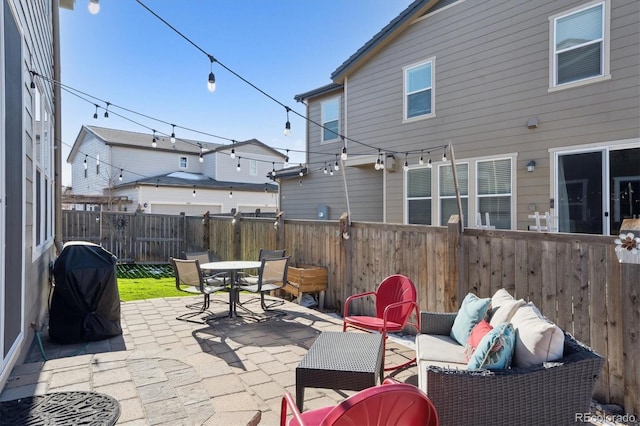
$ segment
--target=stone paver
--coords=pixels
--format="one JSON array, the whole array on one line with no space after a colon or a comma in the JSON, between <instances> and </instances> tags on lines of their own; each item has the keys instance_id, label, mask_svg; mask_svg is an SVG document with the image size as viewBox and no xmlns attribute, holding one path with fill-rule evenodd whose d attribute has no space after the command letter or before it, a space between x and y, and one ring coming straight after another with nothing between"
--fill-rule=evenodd
<instances>
[{"instance_id":1,"label":"stone paver","mask_svg":"<svg viewBox=\"0 0 640 426\"><path fill-rule=\"evenodd\" d=\"M317 336L324 330L341 331L340 317L308 309L287 301L280 309L287 315L258 322L245 317L219 319L206 325L177 321L175 317L185 312L185 303L200 298L166 298L121 303L121 321L123 335L87 344L59 345L49 340L45 332L40 335L47 361L35 343L24 364L15 366L7 383L0 396L0 401L61 390L87 390L111 395L120 402L121 413L118 424L128 426L173 425L278 425L281 399L285 390L295 394L295 368ZM354 392L341 393L332 390L308 388L305 394L305 408L335 404ZM414 367L397 373L396 380L418 383ZM406 356L413 355L413 349L405 344L389 343ZM211 303L215 313L223 313L224 305Z\"/></svg>"}]
</instances>

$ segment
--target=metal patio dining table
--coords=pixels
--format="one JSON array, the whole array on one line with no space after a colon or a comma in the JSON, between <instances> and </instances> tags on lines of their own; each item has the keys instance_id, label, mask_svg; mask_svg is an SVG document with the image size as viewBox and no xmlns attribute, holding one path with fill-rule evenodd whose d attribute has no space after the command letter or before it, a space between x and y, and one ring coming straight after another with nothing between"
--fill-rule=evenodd
<instances>
[{"instance_id":1,"label":"metal patio dining table","mask_svg":"<svg viewBox=\"0 0 640 426\"><path fill-rule=\"evenodd\" d=\"M231 283L230 286L231 286L229 294L229 317L233 317L235 311L237 299L235 294L237 281L237 272L241 270L258 268L262 265L260 261L243 261L240 260L236 261L223 261L209 262L200 264L200 268L203 270L212 271L228 271Z\"/></svg>"}]
</instances>

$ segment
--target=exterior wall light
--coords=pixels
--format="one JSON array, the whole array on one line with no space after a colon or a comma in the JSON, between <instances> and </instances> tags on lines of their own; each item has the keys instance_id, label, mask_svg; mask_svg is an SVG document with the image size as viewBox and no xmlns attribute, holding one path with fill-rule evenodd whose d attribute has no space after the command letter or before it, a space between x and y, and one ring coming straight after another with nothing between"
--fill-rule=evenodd
<instances>
[{"instance_id":1,"label":"exterior wall light","mask_svg":"<svg viewBox=\"0 0 640 426\"><path fill-rule=\"evenodd\" d=\"M536 162L533 160L532 160L528 162L526 167L528 172L533 172L535 170Z\"/></svg>"}]
</instances>

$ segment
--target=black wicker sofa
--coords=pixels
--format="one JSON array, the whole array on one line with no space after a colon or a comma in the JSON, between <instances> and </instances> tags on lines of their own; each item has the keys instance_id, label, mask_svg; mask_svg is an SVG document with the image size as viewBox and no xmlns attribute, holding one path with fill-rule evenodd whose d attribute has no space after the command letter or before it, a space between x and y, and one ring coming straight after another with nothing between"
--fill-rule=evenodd
<instances>
[{"instance_id":1,"label":"black wicker sofa","mask_svg":"<svg viewBox=\"0 0 640 426\"><path fill-rule=\"evenodd\" d=\"M418 351L419 386L427 393L437 410L441 425L475 425L555 425L575 424L581 414L589 411L593 390L603 364L603 358L564 331L564 350L562 359L526 368L510 368L502 370L469 370L459 365L421 359ZM444 339L448 338L457 313L443 313L421 312L421 333Z\"/></svg>"}]
</instances>

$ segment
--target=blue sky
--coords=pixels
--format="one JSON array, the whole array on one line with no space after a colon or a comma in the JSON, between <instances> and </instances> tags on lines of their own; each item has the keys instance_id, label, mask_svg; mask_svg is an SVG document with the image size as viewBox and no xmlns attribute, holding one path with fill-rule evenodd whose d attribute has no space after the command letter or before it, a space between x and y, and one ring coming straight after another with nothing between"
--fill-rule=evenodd
<instances>
[{"instance_id":1,"label":"blue sky","mask_svg":"<svg viewBox=\"0 0 640 426\"><path fill-rule=\"evenodd\" d=\"M135 0L100 0L101 10L94 16L87 11L88 0L76 0L75 11L60 9L62 83L70 89L81 91L88 102L63 90L63 186L72 184L66 159L82 124L151 133L150 128L162 134L171 134L171 126L113 107L109 109L128 118L122 119L111 113L108 122L103 119L105 101L161 121L178 125L175 136L217 143L230 143L225 140L179 129L183 127L239 141L255 138L277 149L290 149L291 162L303 162L305 142L305 120L290 112L292 134L286 138L283 133L286 116L285 108L215 63L216 91L210 94L206 87L210 66L208 57L154 16ZM411 0L140 0L147 6L209 54L269 95L304 116L306 107L293 99L295 95L330 83L330 74L359 48L410 4ZM94 121L95 103L100 106L98 119Z\"/></svg>"}]
</instances>

